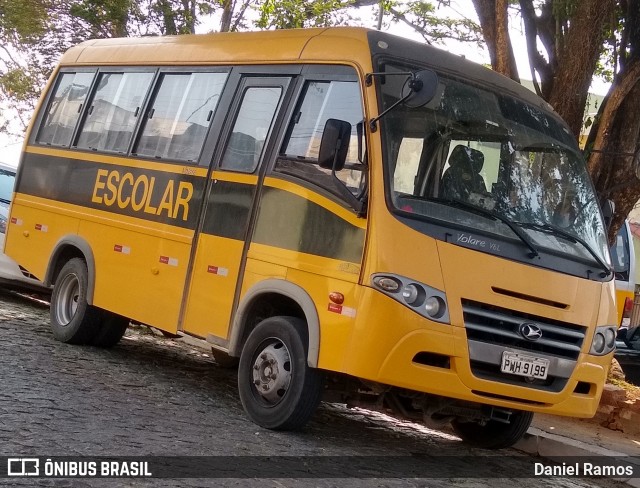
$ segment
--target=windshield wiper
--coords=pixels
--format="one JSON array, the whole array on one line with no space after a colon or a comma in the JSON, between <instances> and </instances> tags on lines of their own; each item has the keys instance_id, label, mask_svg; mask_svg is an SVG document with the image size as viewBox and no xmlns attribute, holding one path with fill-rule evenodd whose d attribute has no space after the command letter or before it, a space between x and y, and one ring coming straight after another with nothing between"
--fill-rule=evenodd
<instances>
[{"instance_id":1,"label":"windshield wiper","mask_svg":"<svg viewBox=\"0 0 640 488\"><path fill-rule=\"evenodd\" d=\"M0 203L4 203L8 205L12 202L11 201L7 199L0 197Z\"/></svg>"},{"instance_id":2,"label":"windshield wiper","mask_svg":"<svg viewBox=\"0 0 640 488\"><path fill-rule=\"evenodd\" d=\"M551 224L547 223L515 222L513 222L517 225L524 228L529 228L546 232L551 234L560 236L572 242L581 244L593 257L601 268L605 273L600 277L605 278L611 274L612 270L582 238L576 236L561 228Z\"/></svg>"},{"instance_id":3,"label":"windshield wiper","mask_svg":"<svg viewBox=\"0 0 640 488\"><path fill-rule=\"evenodd\" d=\"M498 214L461 200L455 199L429 198L428 200L446 204L466 210L501 222L508 226L513 232L529 249L528 257L532 259L539 256L538 251L531 240L528 235L508 219Z\"/></svg>"}]
</instances>

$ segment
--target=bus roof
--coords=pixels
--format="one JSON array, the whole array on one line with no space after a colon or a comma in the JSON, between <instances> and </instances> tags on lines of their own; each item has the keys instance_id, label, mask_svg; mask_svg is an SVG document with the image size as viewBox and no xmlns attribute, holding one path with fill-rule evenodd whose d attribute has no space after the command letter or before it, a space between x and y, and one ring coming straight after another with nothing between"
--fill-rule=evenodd
<instances>
[{"instance_id":1,"label":"bus roof","mask_svg":"<svg viewBox=\"0 0 640 488\"><path fill-rule=\"evenodd\" d=\"M352 56L362 53L370 58L367 36L368 29L358 28L313 28L303 29L168 36L154 36L138 38L116 38L85 41L67 51L61 61L61 65L76 64L165 64L238 63L295 62L316 57L318 61L352 60ZM309 45L310 41L319 36L323 37L322 50L318 50Z\"/></svg>"},{"instance_id":2,"label":"bus roof","mask_svg":"<svg viewBox=\"0 0 640 488\"><path fill-rule=\"evenodd\" d=\"M60 66L83 65L184 65L294 63L334 63L353 64L359 67L363 73L373 70L372 55L386 55L412 61L463 78L494 86L545 110L554 111L551 107L523 86L491 70L441 49L386 33L359 27L318 28L169 36L153 36L138 38L113 38L86 41L68 50L61 59Z\"/></svg>"}]
</instances>

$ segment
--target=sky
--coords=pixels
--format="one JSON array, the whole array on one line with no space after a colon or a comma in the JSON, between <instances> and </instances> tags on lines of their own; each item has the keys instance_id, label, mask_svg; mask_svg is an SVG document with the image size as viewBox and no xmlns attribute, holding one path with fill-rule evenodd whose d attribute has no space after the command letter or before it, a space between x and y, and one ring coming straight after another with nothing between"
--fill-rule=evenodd
<instances>
[{"instance_id":1,"label":"sky","mask_svg":"<svg viewBox=\"0 0 640 488\"><path fill-rule=\"evenodd\" d=\"M525 80L530 72L526 47L523 34L523 29L520 19L511 17L510 22L511 35L520 76ZM436 46L462 56L472 61L487 65L490 64L488 51L469 44L449 40L445 46ZM0 133L0 161L17 167L23 141L20 139L10 138L4 134ZM478 22L473 5L471 0L452 0L449 7L440 7L439 12L448 17L466 17ZM423 38L411 28L401 23L387 23L382 29L393 34L423 42ZM357 14L360 18L360 25L372 28L376 27L377 7L368 7L359 10ZM218 29L218 21L212 18L209 22L205 21L197 28L198 32L207 32ZM591 91L600 95L606 94L608 90L608 85L596 79L591 87Z\"/></svg>"}]
</instances>

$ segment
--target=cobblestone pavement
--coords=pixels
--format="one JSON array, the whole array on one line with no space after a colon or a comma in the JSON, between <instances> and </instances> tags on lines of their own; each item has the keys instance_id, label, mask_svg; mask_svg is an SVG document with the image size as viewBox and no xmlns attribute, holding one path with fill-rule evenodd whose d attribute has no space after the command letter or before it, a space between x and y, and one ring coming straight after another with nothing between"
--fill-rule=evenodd
<instances>
[{"instance_id":1,"label":"cobblestone pavement","mask_svg":"<svg viewBox=\"0 0 640 488\"><path fill-rule=\"evenodd\" d=\"M66 345L55 341L48 327L48 308L0 290L0 455L11 456L157 456L178 455L201 456L224 455L271 456L419 456L426 462L441 466L432 456L441 455L472 457L481 453L465 446L454 436L358 409L349 410L339 405L323 403L314 418L303 431L295 433L274 432L259 428L245 416L237 393L235 371L220 368L204 351L177 341L156 337L144 327L131 328L120 344L110 350ZM391 487L454 486L466 488L511 486L540 487L624 486L610 479L507 479L525 468L519 460L498 455L495 459L496 472L505 479L391 479L381 478L307 479L301 476L295 479L258 479L254 478L142 480L130 479L23 480L23 485L54 486L218 486ZM0 480L1 486L17 486L19 480ZM452 476L458 472L454 462L451 467ZM504 450L505 454L518 455L516 451Z\"/></svg>"}]
</instances>

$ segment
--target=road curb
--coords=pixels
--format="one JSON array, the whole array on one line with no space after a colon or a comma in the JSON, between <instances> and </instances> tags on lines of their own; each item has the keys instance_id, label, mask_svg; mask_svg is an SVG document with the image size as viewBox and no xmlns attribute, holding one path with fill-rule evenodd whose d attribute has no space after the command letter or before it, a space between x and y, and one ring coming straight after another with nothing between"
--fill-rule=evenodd
<instances>
[{"instance_id":1,"label":"road curb","mask_svg":"<svg viewBox=\"0 0 640 488\"><path fill-rule=\"evenodd\" d=\"M555 434L549 433L534 427L531 427L521 440L516 443L513 448L524 453L544 458L565 457L580 457L605 456L630 458L629 462L639 465L637 471L640 474L640 462L627 454L585 443L581 441ZM640 478L612 478L619 482L623 482L635 488L640 488Z\"/></svg>"}]
</instances>

